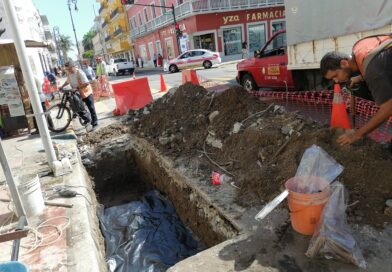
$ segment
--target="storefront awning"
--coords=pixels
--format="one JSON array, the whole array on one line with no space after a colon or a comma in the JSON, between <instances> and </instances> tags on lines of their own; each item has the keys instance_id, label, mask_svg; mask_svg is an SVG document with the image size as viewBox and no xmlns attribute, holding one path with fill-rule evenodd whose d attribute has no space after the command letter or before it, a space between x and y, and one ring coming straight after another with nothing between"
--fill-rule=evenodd
<instances>
[{"instance_id":1,"label":"storefront awning","mask_svg":"<svg viewBox=\"0 0 392 272\"><path fill-rule=\"evenodd\" d=\"M50 44L46 42L42 41L26 40L25 39L25 43L26 47L31 48L46 48L50 47ZM1 39L0 41L0 45L12 44L15 42L11 39Z\"/></svg>"}]
</instances>

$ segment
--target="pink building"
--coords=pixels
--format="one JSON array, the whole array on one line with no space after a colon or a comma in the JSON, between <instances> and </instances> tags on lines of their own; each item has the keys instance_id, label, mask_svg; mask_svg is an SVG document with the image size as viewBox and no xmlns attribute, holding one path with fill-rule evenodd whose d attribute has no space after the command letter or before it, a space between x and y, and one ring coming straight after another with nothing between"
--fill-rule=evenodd
<instances>
[{"instance_id":1,"label":"pink building","mask_svg":"<svg viewBox=\"0 0 392 272\"><path fill-rule=\"evenodd\" d=\"M137 0L135 4L144 4L149 6L143 6L131 5L126 7L131 30L131 38L133 42L135 58L141 57L145 64L151 64L155 55L161 54L164 59L170 59L176 56L183 50L201 48L219 52L223 58L240 56L243 41L247 41L250 52L262 47L275 31L285 28L285 14L283 0ZM176 19L184 36L176 38L172 9L159 7L164 6L170 7L174 5Z\"/></svg>"}]
</instances>

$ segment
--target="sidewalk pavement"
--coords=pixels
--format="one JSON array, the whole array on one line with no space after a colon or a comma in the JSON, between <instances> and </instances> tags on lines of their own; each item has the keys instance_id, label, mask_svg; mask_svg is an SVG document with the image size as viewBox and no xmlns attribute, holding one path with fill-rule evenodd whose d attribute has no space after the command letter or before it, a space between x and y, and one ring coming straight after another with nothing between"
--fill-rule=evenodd
<instances>
[{"instance_id":1,"label":"sidewalk pavement","mask_svg":"<svg viewBox=\"0 0 392 272\"><path fill-rule=\"evenodd\" d=\"M2 141L11 168L15 177L19 177L23 175L38 175L44 200L54 202L72 204L73 208L67 208L55 206L46 206L42 214L28 218L28 227L30 231L28 237L22 238L19 255L19 260L28 265L31 271L106 271L103 253L103 241L96 215L96 198L88 177L81 162L75 139L62 140L58 138L52 141L58 145L61 154L70 158L73 169L72 173L59 177L54 177L51 173L43 147L42 142L38 135L28 135ZM0 171L0 233L5 233L9 231L14 231L17 221L12 202L9 202L10 197L2 169ZM83 197L65 198L59 198L53 189L58 186L65 186L80 193ZM12 241L0 243L0 262L9 261L11 257ZM75 138L72 134L60 135L60 138Z\"/></svg>"}]
</instances>

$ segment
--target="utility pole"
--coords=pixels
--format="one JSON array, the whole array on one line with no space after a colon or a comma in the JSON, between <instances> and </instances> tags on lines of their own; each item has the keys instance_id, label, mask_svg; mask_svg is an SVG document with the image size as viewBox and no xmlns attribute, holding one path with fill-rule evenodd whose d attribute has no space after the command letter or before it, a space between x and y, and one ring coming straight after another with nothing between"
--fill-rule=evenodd
<instances>
[{"instance_id":1,"label":"utility pole","mask_svg":"<svg viewBox=\"0 0 392 272\"><path fill-rule=\"evenodd\" d=\"M36 120L43 145L47 158L49 164L53 169L53 165L57 160L48 128L47 123L42 107L35 82L34 77L31 66L28 59L25 44L22 38L21 34L19 30L17 17L15 9L10 0L3 0L4 6L4 11L9 20L9 24L11 32L14 38L14 42L18 58L25 81L27 85L27 89Z\"/></svg>"},{"instance_id":2,"label":"utility pole","mask_svg":"<svg viewBox=\"0 0 392 272\"><path fill-rule=\"evenodd\" d=\"M71 8L71 4L75 5L74 6L74 10L77 11L77 0L68 0L68 6L71 19L74 35L75 37L76 45L78 53L78 59L82 58L81 57L80 54L79 45L77 37L74 23Z\"/></svg>"}]
</instances>

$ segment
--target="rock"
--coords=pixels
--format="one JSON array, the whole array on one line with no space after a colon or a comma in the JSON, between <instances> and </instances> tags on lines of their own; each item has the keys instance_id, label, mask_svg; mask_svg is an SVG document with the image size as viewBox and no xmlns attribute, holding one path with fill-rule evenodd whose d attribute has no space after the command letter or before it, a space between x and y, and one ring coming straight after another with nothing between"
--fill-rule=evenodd
<instances>
[{"instance_id":1,"label":"rock","mask_svg":"<svg viewBox=\"0 0 392 272\"><path fill-rule=\"evenodd\" d=\"M222 141L213 137L211 134L209 134L206 139L206 143L211 146L216 148L221 149L223 146Z\"/></svg>"},{"instance_id":2,"label":"rock","mask_svg":"<svg viewBox=\"0 0 392 272\"><path fill-rule=\"evenodd\" d=\"M285 125L285 126L281 128L281 130L282 134L286 135L290 135L294 132L293 128L289 125Z\"/></svg>"},{"instance_id":3,"label":"rock","mask_svg":"<svg viewBox=\"0 0 392 272\"><path fill-rule=\"evenodd\" d=\"M387 207L391 207L392 209L392 199L388 199L385 204L386 204Z\"/></svg>"},{"instance_id":4,"label":"rock","mask_svg":"<svg viewBox=\"0 0 392 272\"><path fill-rule=\"evenodd\" d=\"M274 108L274 112L281 113L285 113L286 111L284 107L279 105L275 105Z\"/></svg>"},{"instance_id":5,"label":"rock","mask_svg":"<svg viewBox=\"0 0 392 272\"><path fill-rule=\"evenodd\" d=\"M143 111L143 115L147 115L150 114L150 110L149 112L148 108L144 108Z\"/></svg>"},{"instance_id":6,"label":"rock","mask_svg":"<svg viewBox=\"0 0 392 272\"><path fill-rule=\"evenodd\" d=\"M161 145L166 145L170 143L171 143L172 139L171 137L159 137L159 138L158 140Z\"/></svg>"},{"instance_id":7,"label":"rock","mask_svg":"<svg viewBox=\"0 0 392 272\"><path fill-rule=\"evenodd\" d=\"M233 128L232 133L234 134L238 133L243 125L241 122L236 122L233 126Z\"/></svg>"},{"instance_id":8,"label":"rock","mask_svg":"<svg viewBox=\"0 0 392 272\"><path fill-rule=\"evenodd\" d=\"M176 87L169 89L168 92L170 95L176 94L175 93L178 89L178 87Z\"/></svg>"},{"instance_id":9,"label":"rock","mask_svg":"<svg viewBox=\"0 0 392 272\"><path fill-rule=\"evenodd\" d=\"M263 153L261 149L258 153L258 158L262 161L260 162L264 162L266 158Z\"/></svg>"},{"instance_id":10,"label":"rock","mask_svg":"<svg viewBox=\"0 0 392 272\"><path fill-rule=\"evenodd\" d=\"M384 211L384 214L390 217L392 217L392 207L386 207Z\"/></svg>"},{"instance_id":11,"label":"rock","mask_svg":"<svg viewBox=\"0 0 392 272\"><path fill-rule=\"evenodd\" d=\"M214 112L210 113L208 119L209 117L209 121L211 125L219 114L219 111L212 111Z\"/></svg>"}]
</instances>

